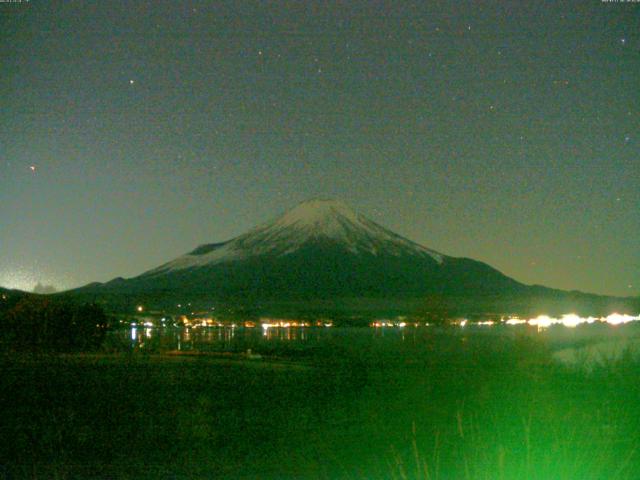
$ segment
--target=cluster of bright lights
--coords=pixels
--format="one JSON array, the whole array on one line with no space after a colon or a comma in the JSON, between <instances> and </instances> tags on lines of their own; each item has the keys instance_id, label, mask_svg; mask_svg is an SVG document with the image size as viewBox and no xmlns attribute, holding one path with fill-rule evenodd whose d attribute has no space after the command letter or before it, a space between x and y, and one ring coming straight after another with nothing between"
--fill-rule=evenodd
<instances>
[{"instance_id":1,"label":"cluster of bright lights","mask_svg":"<svg viewBox=\"0 0 640 480\"><path fill-rule=\"evenodd\" d=\"M261 325L263 329L274 328L306 327L310 326L310 322L301 322L289 320L267 321L262 320Z\"/></svg>"},{"instance_id":2,"label":"cluster of bright lights","mask_svg":"<svg viewBox=\"0 0 640 480\"><path fill-rule=\"evenodd\" d=\"M604 323L615 326L635 321L640 321L640 315L636 316L625 314L613 313L605 317L581 317L573 313L565 314L558 318L545 315L540 315L534 318L524 319L517 317L511 317L497 321L490 320L480 321L470 321L464 318L452 321L449 324L464 327L468 325L479 326L491 326L499 324L512 325L525 325L534 326L540 329L545 329L555 325L562 325L569 328L574 328L582 324ZM314 322L284 319L261 318L260 323L264 333L273 328L332 327L333 321L325 319L321 319ZM235 327L253 328L257 326L256 322L246 321L239 324L234 323L230 324L224 323L212 318L196 318L191 320L183 315L175 325L190 328ZM430 323L410 322L405 321L405 317L400 317L403 321L382 319L371 322L370 326L375 328L388 327L394 327L398 328L411 327L430 326ZM131 322L130 326L134 329L139 326L149 328L156 326L152 321L148 320L142 322ZM165 326L166 318L161 318L162 326Z\"/></svg>"},{"instance_id":3,"label":"cluster of bright lights","mask_svg":"<svg viewBox=\"0 0 640 480\"><path fill-rule=\"evenodd\" d=\"M526 320L515 317L508 319L504 322L508 325L517 325L526 324L540 328L547 328L553 325L562 325L570 328L574 328L582 324L591 324L597 322L606 323L612 325L618 325L640 320L640 315L635 316L624 314L613 313L605 317L581 317L572 313L563 315L559 318L552 317L545 315L541 315L535 318Z\"/></svg>"},{"instance_id":4,"label":"cluster of bright lights","mask_svg":"<svg viewBox=\"0 0 640 480\"><path fill-rule=\"evenodd\" d=\"M222 323L214 319L210 318L195 318L197 319L193 319L194 326L207 327L220 327L224 326Z\"/></svg>"},{"instance_id":5,"label":"cluster of bright lights","mask_svg":"<svg viewBox=\"0 0 640 480\"><path fill-rule=\"evenodd\" d=\"M528 325L537 327L540 329L548 328L554 325L562 325L569 328L574 328L582 324L591 324L596 322L605 323L612 325L618 325L640 320L640 315L635 316L624 314L613 313L605 317L581 317L573 313L569 313L557 318L544 315L529 319L522 319L518 317L512 317L498 321L489 320L481 321L470 321L464 318L451 321L449 324L462 327L469 325L476 326L493 326L498 324L515 325ZM418 327L423 325L422 323L387 320L375 320L369 324L372 327L378 328L385 327L397 327L402 328L406 326L413 326ZM429 323L424 323L425 326L429 326Z\"/></svg>"},{"instance_id":6,"label":"cluster of bright lights","mask_svg":"<svg viewBox=\"0 0 640 480\"><path fill-rule=\"evenodd\" d=\"M400 321L388 320L384 319L380 320L376 320L370 323L371 327L379 328L384 327L396 327L403 328L409 326L418 327L422 325L421 323L417 322L408 322L404 320L407 317L399 317L404 319ZM429 326L429 323L424 323L425 326Z\"/></svg>"},{"instance_id":7,"label":"cluster of bright lights","mask_svg":"<svg viewBox=\"0 0 640 480\"><path fill-rule=\"evenodd\" d=\"M303 328L310 327L313 325L309 322L290 321L280 320L282 321L273 322L269 323L269 322L262 321L261 324L263 336L267 336L270 329L276 329L280 328L284 329L295 328ZM320 320L315 322L315 327L332 327L334 322L330 321L322 321Z\"/></svg>"},{"instance_id":8,"label":"cluster of bright lights","mask_svg":"<svg viewBox=\"0 0 640 480\"><path fill-rule=\"evenodd\" d=\"M308 321L281 319L261 318L260 320L261 326L264 330L268 330L270 328L302 328L314 326L319 327L333 327L333 321L325 319L319 319L313 323Z\"/></svg>"}]
</instances>

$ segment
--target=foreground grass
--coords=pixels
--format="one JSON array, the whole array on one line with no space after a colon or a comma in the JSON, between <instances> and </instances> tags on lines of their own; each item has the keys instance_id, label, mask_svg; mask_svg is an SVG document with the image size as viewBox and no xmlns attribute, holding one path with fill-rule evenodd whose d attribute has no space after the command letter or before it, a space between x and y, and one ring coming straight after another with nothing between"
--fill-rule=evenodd
<instances>
[{"instance_id":1,"label":"foreground grass","mask_svg":"<svg viewBox=\"0 0 640 480\"><path fill-rule=\"evenodd\" d=\"M301 356L299 351L291 352L296 362L253 362L204 356L181 357L137 354L54 356L5 356L1 358L0 397L0 462L9 478L136 478L330 478L467 479L630 479L640 477L640 452L636 451L640 429L640 363L632 358L610 361L586 372L554 363L544 343L527 338L481 338L441 335L405 342L373 343L357 336L333 339ZM286 345L277 350L279 358L287 360Z\"/></svg>"}]
</instances>

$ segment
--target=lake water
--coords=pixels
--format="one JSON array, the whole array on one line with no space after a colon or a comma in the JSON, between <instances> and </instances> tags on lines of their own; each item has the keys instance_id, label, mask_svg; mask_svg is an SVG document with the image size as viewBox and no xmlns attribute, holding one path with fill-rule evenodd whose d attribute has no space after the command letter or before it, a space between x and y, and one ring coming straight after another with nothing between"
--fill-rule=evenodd
<instances>
[{"instance_id":1,"label":"lake water","mask_svg":"<svg viewBox=\"0 0 640 480\"><path fill-rule=\"evenodd\" d=\"M510 326L506 325L483 326L473 325L446 327L351 327L225 327L165 328L140 326L118 330L110 333L111 347L117 350L131 350L157 353L170 351L191 352L218 352L245 353L250 349L252 354L269 355L302 356L320 350L334 349L339 350L359 348L369 352L380 351L398 351L407 356L429 352L447 351L462 346L466 348L495 348L499 345L525 339L538 342L548 348L556 360L569 364L587 363L605 359L615 359L628 352L640 351L640 324L636 322L623 325L592 324L569 328L559 325L542 329L525 325Z\"/></svg>"}]
</instances>

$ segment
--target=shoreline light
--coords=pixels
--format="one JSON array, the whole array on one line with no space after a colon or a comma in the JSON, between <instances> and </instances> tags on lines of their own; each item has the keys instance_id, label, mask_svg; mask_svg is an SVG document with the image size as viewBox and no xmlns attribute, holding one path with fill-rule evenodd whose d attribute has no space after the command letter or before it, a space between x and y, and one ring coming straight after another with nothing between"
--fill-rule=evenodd
<instances>
[{"instance_id":1,"label":"shoreline light","mask_svg":"<svg viewBox=\"0 0 640 480\"><path fill-rule=\"evenodd\" d=\"M595 318L597 317L581 317L574 313L563 314L560 318L551 317L547 315L539 315L538 317L526 320L520 319L515 317L508 319L504 322L508 325L515 325L526 324L537 327L541 329L547 328L553 325L562 325L569 328L574 328L582 324L591 324L596 322L605 323L613 326L627 323L635 321L640 321L640 315L635 316L624 314L613 313L605 317Z\"/></svg>"}]
</instances>

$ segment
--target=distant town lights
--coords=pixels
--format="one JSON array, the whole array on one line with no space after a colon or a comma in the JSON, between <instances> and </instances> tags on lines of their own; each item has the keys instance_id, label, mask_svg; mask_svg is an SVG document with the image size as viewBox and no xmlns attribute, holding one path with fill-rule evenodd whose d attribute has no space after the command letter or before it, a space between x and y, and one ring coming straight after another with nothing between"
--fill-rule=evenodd
<instances>
[{"instance_id":1,"label":"distant town lights","mask_svg":"<svg viewBox=\"0 0 640 480\"><path fill-rule=\"evenodd\" d=\"M606 323L610 325L619 325L634 321L640 321L640 315L635 316L624 314L613 313L605 317L595 318L597 317L581 317L574 313L566 314L559 318L555 318L543 315L527 320L523 320L516 318L511 318L504 322L508 325L526 324L543 329L547 328L553 325L562 325L569 328L574 328L581 324L590 324L597 322Z\"/></svg>"}]
</instances>

